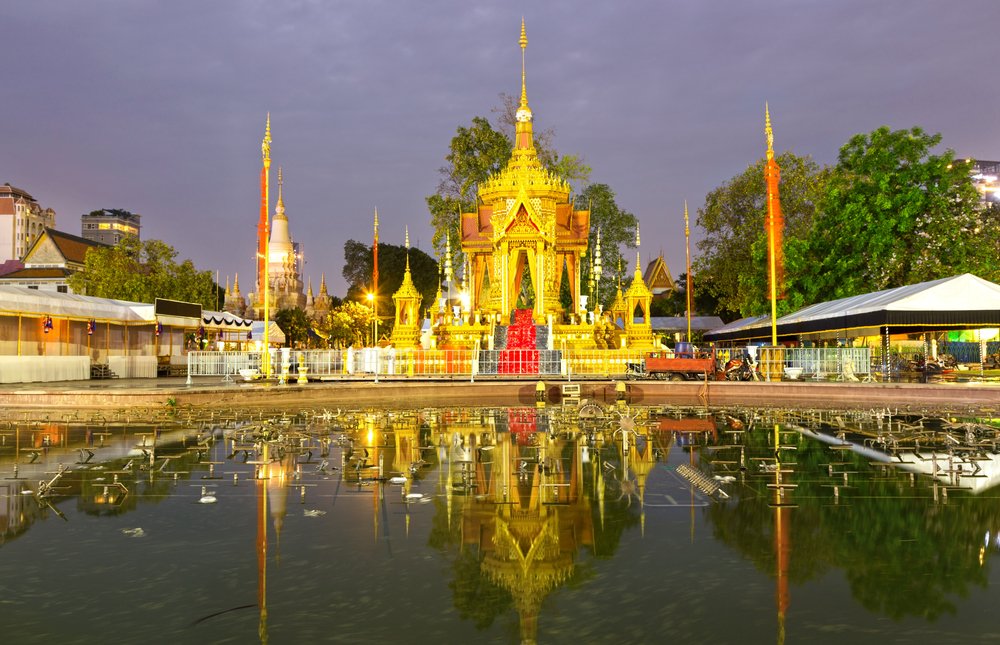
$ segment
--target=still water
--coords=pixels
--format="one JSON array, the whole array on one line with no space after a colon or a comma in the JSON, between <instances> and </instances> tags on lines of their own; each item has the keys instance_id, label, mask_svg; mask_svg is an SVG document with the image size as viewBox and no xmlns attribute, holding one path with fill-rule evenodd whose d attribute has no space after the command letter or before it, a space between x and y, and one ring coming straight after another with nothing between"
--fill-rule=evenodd
<instances>
[{"instance_id":1,"label":"still water","mask_svg":"<svg viewBox=\"0 0 1000 645\"><path fill-rule=\"evenodd\" d=\"M660 643L966 643L1000 641L1000 520L998 432L991 419L809 410L634 408L591 404L541 409L295 410L264 412L153 411L100 417L51 420L8 419L0 425L0 633L2 643L373 643Z\"/></svg>"}]
</instances>

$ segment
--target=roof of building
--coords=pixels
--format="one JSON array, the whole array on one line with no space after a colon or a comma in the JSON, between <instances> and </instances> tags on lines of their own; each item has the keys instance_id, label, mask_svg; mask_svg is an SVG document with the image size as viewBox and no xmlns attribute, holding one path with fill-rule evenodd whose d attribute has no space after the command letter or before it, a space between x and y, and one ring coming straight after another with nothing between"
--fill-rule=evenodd
<instances>
[{"instance_id":1,"label":"roof of building","mask_svg":"<svg viewBox=\"0 0 1000 645\"><path fill-rule=\"evenodd\" d=\"M970 328L994 327L1000 324L1000 286L968 273L960 275L811 305L776 320L777 336L796 337L808 334L823 336L851 337L877 335L887 327L892 334ZM766 339L770 337L770 316L759 316L739 320L709 332L705 337L712 341Z\"/></svg>"},{"instance_id":2,"label":"roof of building","mask_svg":"<svg viewBox=\"0 0 1000 645\"><path fill-rule=\"evenodd\" d=\"M129 323L154 322L153 304L137 303L58 292L38 290L14 286L0 286L0 314L4 314L47 315L57 317L106 320Z\"/></svg>"},{"instance_id":3,"label":"roof of building","mask_svg":"<svg viewBox=\"0 0 1000 645\"><path fill-rule=\"evenodd\" d=\"M25 258L29 258L32 253L43 241L48 236L68 263L85 264L86 252L92 248L105 248L109 245L70 234L50 228L45 228L26 253Z\"/></svg>"},{"instance_id":4,"label":"roof of building","mask_svg":"<svg viewBox=\"0 0 1000 645\"><path fill-rule=\"evenodd\" d=\"M668 291L674 290L675 286L674 281L661 253L657 258L648 263L644 273L643 278L650 290L655 295L659 295Z\"/></svg>"},{"instance_id":5,"label":"roof of building","mask_svg":"<svg viewBox=\"0 0 1000 645\"><path fill-rule=\"evenodd\" d=\"M0 185L0 198L23 198L30 201L35 201L31 195L25 191L16 187L12 186L8 183L4 183L3 185Z\"/></svg>"},{"instance_id":6,"label":"roof of building","mask_svg":"<svg viewBox=\"0 0 1000 645\"><path fill-rule=\"evenodd\" d=\"M26 268L14 271L0 276L0 280L15 279L21 280L26 279L59 278L65 278L74 272L66 268L52 267L44 268Z\"/></svg>"}]
</instances>

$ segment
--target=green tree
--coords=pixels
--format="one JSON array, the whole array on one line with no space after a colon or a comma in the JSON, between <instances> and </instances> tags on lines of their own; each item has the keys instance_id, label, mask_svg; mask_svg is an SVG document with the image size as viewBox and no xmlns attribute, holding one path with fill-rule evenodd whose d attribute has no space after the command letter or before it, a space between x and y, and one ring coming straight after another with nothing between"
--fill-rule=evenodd
<instances>
[{"instance_id":1,"label":"green tree","mask_svg":"<svg viewBox=\"0 0 1000 645\"><path fill-rule=\"evenodd\" d=\"M355 301L347 300L335 308L321 320L317 322L317 327L322 334L327 337L327 342L330 346L337 347L357 346L364 345L370 336L373 322L373 312L369 306Z\"/></svg>"},{"instance_id":2,"label":"green tree","mask_svg":"<svg viewBox=\"0 0 1000 645\"><path fill-rule=\"evenodd\" d=\"M459 249L458 227L460 211L471 211L475 208L477 186L492 174L501 170L510 158L512 147L511 140L493 127L485 117L473 117L471 127L459 127L449 146L449 152L446 156L447 165L438 169L442 177L436 193L426 198L431 217L431 222L434 229L432 244L440 255L445 250L445 235L450 235L453 253Z\"/></svg>"},{"instance_id":3,"label":"green tree","mask_svg":"<svg viewBox=\"0 0 1000 645\"><path fill-rule=\"evenodd\" d=\"M84 270L69 277L68 283L73 292L99 297L150 303L159 298L199 303L207 310L220 310L221 292L210 271L198 271L189 259L178 264L175 259L178 251L161 240L140 241L136 236L126 236L114 247L93 248L87 251Z\"/></svg>"},{"instance_id":4,"label":"green tree","mask_svg":"<svg viewBox=\"0 0 1000 645\"><path fill-rule=\"evenodd\" d=\"M894 132L883 126L870 133L853 136L840 150L839 159L826 188L820 216L816 218L807 244L800 252L804 272L798 282L808 301L830 300L970 272L994 281L1000 277L996 245L984 227L984 215L966 163L955 160L951 149L938 156L930 153L941 141L940 134L929 135L918 127Z\"/></svg>"},{"instance_id":5,"label":"green tree","mask_svg":"<svg viewBox=\"0 0 1000 645\"><path fill-rule=\"evenodd\" d=\"M704 232L704 237L697 242L698 256L693 260L694 294L704 293L717 302L716 309L702 313L716 314L728 319L762 313L769 308L766 262L759 255L759 250L767 249L764 225L767 205L764 172L765 160L761 159L708 194L704 206L698 211L696 223ZM780 198L785 224L783 236L786 242L805 237L810 229L829 174L809 157L802 157L786 152L775 158L781 169ZM792 270L786 258L786 276Z\"/></svg>"},{"instance_id":6,"label":"green tree","mask_svg":"<svg viewBox=\"0 0 1000 645\"><path fill-rule=\"evenodd\" d=\"M404 276L407 259L407 250L404 246L379 243L379 313L384 323L386 316L394 316L394 304L391 296L400 288ZM348 240L344 246L345 262L342 273L349 286L345 299L367 302L366 295L372 284L373 258L371 246L355 240ZM419 248L411 248L408 253L411 276L415 286L423 297L422 306L426 309L433 301L438 285L438 263Z\"/></svg>"},{"instance_id":7,"label":"green tree","mask_svg":"<svg viewBox=\"0 0 1000 645\"><path fill-rule=\"evenodd\" d=\"M622 247L635 248L635 238L637 219L633 214L623 209L617 204L614 191L607 184L599 183L587 186L576 199L577 207L590 209L590 229L587 255L584 259L581 274L581 289L583 293L589 293L588 287L591 274L591 263L595 249L598 229L601 233L602 276L598 290L598 296L601 303L608 305L614 300L619 278L626 284L634 271L634 266L629 270L630 259L622 254ZM619 262L621 271L619 275Z\"/></svg>"},{"instance_id":8,"label":"green tree","mask_svg":"<svg viewBox=\"0 0 1000 645\"><path fill-rule=\"evenodd\" d=\"M308 342L311 325L310 321L304 310L297 307L293 308L280 309L274 317L275 322L285 335L286 339L286 344L290 347L294 347L305 344Z\"/></svg>"}]
</instances>

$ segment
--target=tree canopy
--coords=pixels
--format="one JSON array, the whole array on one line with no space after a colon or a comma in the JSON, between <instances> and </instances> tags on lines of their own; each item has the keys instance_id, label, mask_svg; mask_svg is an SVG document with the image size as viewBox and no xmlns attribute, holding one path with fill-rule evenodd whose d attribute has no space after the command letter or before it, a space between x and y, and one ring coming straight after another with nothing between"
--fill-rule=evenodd
<instances>
[{"instance_id":1,"label":"tree canopy","mask_svg":"<svg viewBox=\"0 0 1000 645\"><path fill-rule=\"evenodd\" d=\"M394 311L392 296L401 286L406 266L407 250L404 246L379 243L379 307L380 317L384 318L387 313ZM345 263L343 269L343 275L348 284L347 300L364 300L365 294L371 289L373 266L372 246L353 240L348 240L344 246ZM424 252L412 247L409 251L409 262L414 285L423 297L422 306L427 309L433 300L438 287L438 263Z\"/></svg>"},{"instance_id":2,"label":"tree canopy","mask_svg":"<svg viewBox=\"0 0 1000 645\"><path fill-rule=\"evenodd\" d=\"M767 289L767 266L759 254L766 248L765 221L767 204L764 171L765 159L762 158L708 194L704 206L698 211L696 222L704 232L704 237L695 244L701 253L693 259L694 294L706 293L717 302L715 310L703 313L714 313L729 319L762 313L769 300ZM808 156L802 157L786 152L775 158L781 169L780 197L785 223L784 237L786 242L805 237L810 229L830 171L822 168Z\"/></svg>"},{"instance_id":3,"label":"tree canopy","mask_svg":"<svg viewBox=\"0 0 1000 645\"><path fill-rule=\"evenodd\" d=\"M839 159L827 185L819 217L815 219L806 244L789 252L802 257L798 285L807 302L845 297L970 272L992 281L1000 278L995 243L986 230L982 208L965 162L955 161L951 149L937 156L930 151L942 141L939 134L929 135L919 128L894 131L882 126L870 133L854 135L840 150Z\"/></svg>"},{"instance_id":4,"label":"tree canopy","mask_svg":"<svg viewBox=\"0 0 1000 645\"><path fill-rule=\"evenodd\" d=\"M274 317L275 322L285 335L287 346L292 347L307 343L309 339L309 332L311 325L309 318L304 310L297 307L293 308L280 309Z\"/></svg>"},{"instance_id":5,"label":"tree canopy","mask_svg":"<svg viewBox=\"0 0 1000 645\"><path fill-rule=\"evenodd\" d=\"M69 277L68 284L74 292L92 296L138 302L152 303L157 298L170 299L198 303L208 310L219 310L222 294L210 271L198 271L190 260L176 263L177 251L170 245L155 239L141 241L135 236L124 236L117 246L94 248L87 251L84 270Z\"/></svg>"},{"instance_id":6,"label":"tree canopy","mask_svg":"<svg viewBox=\"0 0 1000 645\"><path fill-rule=\"evenodd\" d=\"M633 214L623 209L617 204L614 191L607 184L600 183L588 185L576 199L577 208L590 208L590 230L587 255L581 281L581 288L586 294L589 283L591 264L595 250L597 231L601 231L602 277L598 291L599 301L606 305L614 300L619 278L619 261L621 265L621 279L627 283L630 273L630 260L621 253L621 247L636 248L635 239L637 220Z\"/></svg>"}]
</instances>

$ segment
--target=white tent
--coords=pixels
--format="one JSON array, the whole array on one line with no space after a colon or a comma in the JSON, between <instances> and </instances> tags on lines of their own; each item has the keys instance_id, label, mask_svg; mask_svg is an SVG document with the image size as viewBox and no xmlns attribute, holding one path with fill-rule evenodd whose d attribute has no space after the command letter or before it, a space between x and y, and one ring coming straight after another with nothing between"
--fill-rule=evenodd
<instances>
[{"instance_id":1,"label":"white tent","mask_svg":"<svg viewBox=\"0 0 1000 645\"><path fill-rule=\"evenodd\" d=\"M283 345L286 341L285 334L275 322L271 320L268 327L268 343ZM264 341L264 321L253 321L250 328L252 335L252 341Z\"/></svg>"},{"instance_id":2,"label":"white tent","mask_svg":"<svg viewBox=\"0 0 1000 645\"><path fill-rule=\"evenodd\" d=\"M1000 286L970 273L811 305L776 320L778 336L799 337L804 335L849 337L979 328L1000 326ZM705 334L712 341L746 341L770 337L770 319L766 315L740 320Z\"/></svg>"}]
</instances>

